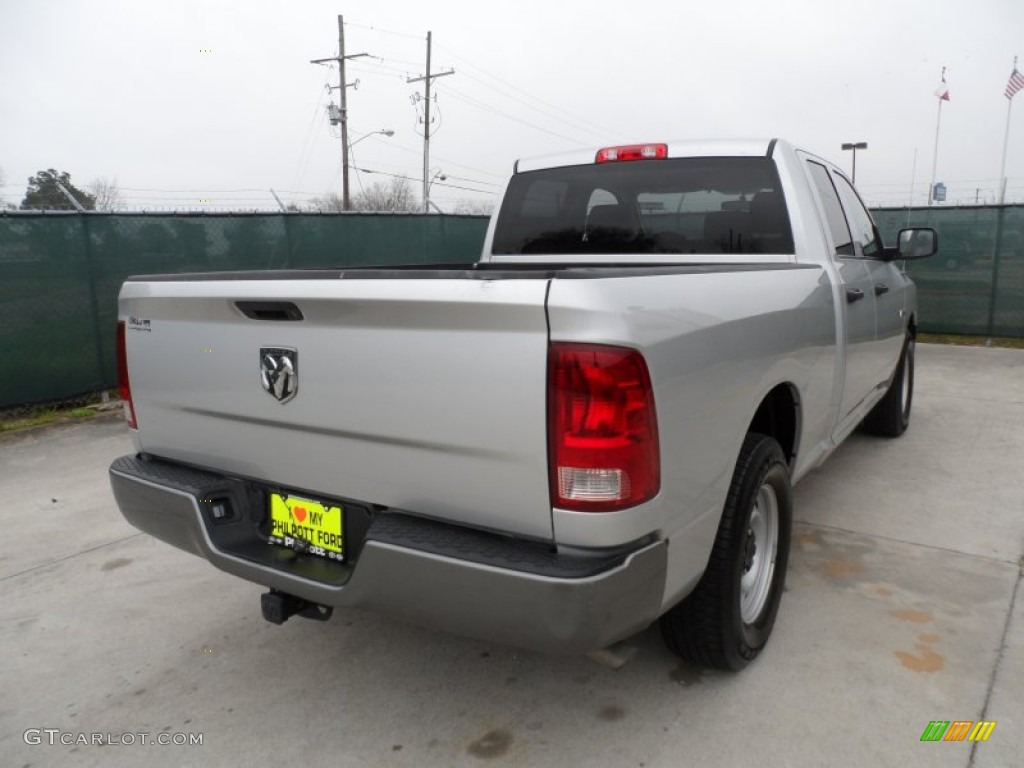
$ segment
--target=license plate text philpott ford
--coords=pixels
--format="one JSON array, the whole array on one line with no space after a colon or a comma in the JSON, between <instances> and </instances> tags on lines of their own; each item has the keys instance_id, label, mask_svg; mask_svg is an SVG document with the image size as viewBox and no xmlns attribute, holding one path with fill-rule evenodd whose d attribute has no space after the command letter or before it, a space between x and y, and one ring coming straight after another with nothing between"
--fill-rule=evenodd
<instances>
[{"instance_id":1,"label":"license plate text philpott ford","mask_svg":"<svg viewBox=\"0 0 1024 768\"><path fill-rule=\"evenodd\" d=\"M296 541L304 542L310 553L334 560L344 561L343 512L341 505L332 505L296 496L284 496L273 492L270 496L271 543L293 548Z\"/></svg>"}]
</instances>

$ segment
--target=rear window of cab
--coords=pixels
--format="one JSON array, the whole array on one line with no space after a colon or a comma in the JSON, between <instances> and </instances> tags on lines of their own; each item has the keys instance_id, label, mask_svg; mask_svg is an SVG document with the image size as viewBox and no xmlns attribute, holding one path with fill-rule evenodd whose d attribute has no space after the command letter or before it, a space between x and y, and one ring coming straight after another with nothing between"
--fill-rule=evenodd
<instances>
[{"instance_id":1,"label":"rear window of cab","mask_svg":"<svg viewBox=\"0 0 1024 768\"><path fill-rule=\"evenodd\" d=\"M494 255L683 254L792 254L794 240L774 161L765 157L716 157L641 160L555 168L515 174L510 182L496 224L493 248Z\"/></svg>"}]
</instances>

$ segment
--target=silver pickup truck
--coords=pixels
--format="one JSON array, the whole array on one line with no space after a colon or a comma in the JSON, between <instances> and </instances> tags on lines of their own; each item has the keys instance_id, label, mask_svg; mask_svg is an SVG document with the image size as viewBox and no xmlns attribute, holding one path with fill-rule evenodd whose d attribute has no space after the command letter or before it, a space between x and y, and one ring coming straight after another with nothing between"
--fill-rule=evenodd
<instances>
[{"instance_id":1,"label":"silver pickup truck","mask_svg":"<svg viewBox=\"0 0 1024 768\"><path fill-rule=\"evenodd\" d=\"M114 461L109 472L117 504L132 525L268 589L261 600L264 616L278 624L294 614L324 620L334 609L358 606L455 633L546 651L581 652L604 648L659 620L669 648L691 662L741 669L766 645L780 602L790 545L792 484L820 464L857 425L879 435L898 436L909 423L913 382L916 293L900 262L936 252L934 230L906 230L887 248L851 183L836 166L778 140L656 143L580 151L517 163L476 265L134 276L120 290L118 358L122 399L137 452Z\"/></svg>"}]
</instances>

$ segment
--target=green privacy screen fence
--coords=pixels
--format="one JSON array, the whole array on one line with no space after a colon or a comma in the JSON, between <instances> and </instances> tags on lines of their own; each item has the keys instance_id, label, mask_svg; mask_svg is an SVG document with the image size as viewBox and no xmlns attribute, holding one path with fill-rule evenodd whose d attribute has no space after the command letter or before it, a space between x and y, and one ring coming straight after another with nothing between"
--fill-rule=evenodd
<instances>
[{"instance_id":1,"label":"green privacy screen fence","mask_svg":"<svg viewBox=\"0 0 1024 768\"><path fill-rule=\"evenodd\" d=\"M470 263L478 257L488 219L472 216L337 214L181 214L177 215L13 212L0 214L0 408L59 399L115 386L114 335L117 293L124 279L132 274L249 269L303 268L426 263ZM921 331L1024 337L1024 206L876 210L875 215L887 244L903 226L934 226L940 233L940 253L931 259L907 264L920 289Z\"/></svg>"},{"instance_id":2,"label":"green privacy screen fence","mask_svg":"<svg viewBox=\"0 0 1024 768\"><path fill-rule=\"evenodd\" d=\"M893 245L899 229L909 226L933 226L939 233L939 253L929 259L907 263L907 271L918 286L920 319L919 329L926 332L1005 337L1024 337L1024 206L1004 206L940 207L905 209L876 209L873 213L885 242Z\"/></svg>"},{"instance_id":3,"label":"green privacy screen fence","mask_svg":"<svg viewBox=\"0 0 1024 768\"><path fill-rule=\"evenodd\" d=\"M116 386L115 335L118 290L126 277L135 274L252 269L306 268L451 262L469 263L477 260L488 220L484 217L387 214L263 214L185 215L42 213L0 213L0 408L49 401Z\"/></svg>"}]
</instances>

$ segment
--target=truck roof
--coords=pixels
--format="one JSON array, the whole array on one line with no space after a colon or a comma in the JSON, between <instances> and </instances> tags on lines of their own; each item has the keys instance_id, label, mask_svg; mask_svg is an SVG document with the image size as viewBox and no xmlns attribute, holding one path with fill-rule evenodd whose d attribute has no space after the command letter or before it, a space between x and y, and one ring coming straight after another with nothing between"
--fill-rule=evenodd
<instances>
[{"instance_id":1,"label":"truck roof","mask_svg":"<svg viewBox=\"0 0 1024 768\"><path fill-rule=\"evenodd\" d=\"M667 157L692 157L747 156L770 155L779 144L789 149L789 144L783 140L764 138L762 139L711 139L671 140L645 143L667 145ZM525 158L517 160L514 167L514 173L575 165L586 165L593 164L598 151L603 148L596 146L592 148L582 148L536 157ZM631 146L642 145L646 142L626 144L609 144L604 146Z\"/></svg>"}]
</instances>

